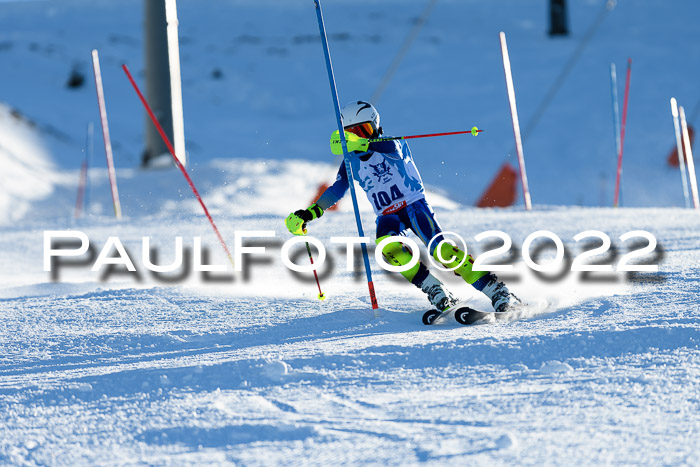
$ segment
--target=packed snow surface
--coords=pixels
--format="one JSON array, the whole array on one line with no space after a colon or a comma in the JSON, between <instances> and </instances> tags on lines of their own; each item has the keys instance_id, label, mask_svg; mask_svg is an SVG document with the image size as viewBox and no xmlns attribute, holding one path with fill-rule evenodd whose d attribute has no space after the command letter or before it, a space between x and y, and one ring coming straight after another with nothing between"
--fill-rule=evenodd
<instances>
[{"instance_id":1,"label":"packed snow surface","mask_svg":"<svg viewBox=\"0 0 700 467\"><path fill-rule=\"evenodd\" d=\"M356 236L353 212L330 212L310 225L310 232L327 247L328 258L319 275L326 301L316 299L318 291L311 273L292 274L280 260L285 214L303 201L278 194L279 205L259 208L268 215L246 213L252 188L226 191L225 179L236 185L243 166L263 179L278 172L275 163L221 161L203 180L221 186L205 197L229 246L237 230L273 231L276 237L247 239L246 246L265 246L265 252L246 257L242 272L213 273L209 279L183 268L157 276L145 269L142 257L142 237L149 236L155 264L170 264L175 256L175 237L182 236L185 251L192 251L194 237L201 236L209 264L227 265L226 257L206 221L187 194L159 210L119 221L96 213L74 221L49 214L49 206L35 205L40 218L0 230L0 265L4 274L0 297L0 460L19 465L226 463L250 465L311 464L553 464L576 463L697 464L700 421L700 314L698 273L700 220L695 212L681 209L539 208L534 212L441 207L436 212L445 229L462 233L475 255L499 245L474 242L473 236L486 230L501 229L514 240L513 255L495 258L495 262L516 264L515 272L501 274L518 296L534 306L507 319L466 327L447 317L430 328L420 322L429 302L419 290L372 263L380 310L377 318L370 306L365 277L356 251L356 273L346 271L345 247L330 243L330 236ZM568 259L558 271L536 275L523 265L519 247L530 233L542 228L558 234L571 258L600 244L572 241L577 233L592 229L608 233L616 250L594 258L599 263L616 265L623 253L645 246L646 240L623 242L618 237L631 230L648 230L659 244L642 262L659 264L659 273L572 273ZM111 236L119 237L139 273L129 275L123 267L92 272L84 257L71 266L60 266L56 278L42 268L44 230L85 231L94 249L92 262ZM158 188L146 174L121 173L123 191L141 194L125 198L124 212L138 212L137 199ZM478 308L489 304L450 273L438 273L451 290ZM158 174L165 190L187 189L177 171ZM308 264L305 248L297 246L291 253L298 264ZM288 162L284 172L305 171L304 164ZM554 256L549 246L536 261L545 264ZM362 212L366 229L372 232L371 210ZM104 176L95 191L106 190Z\"/></svg>"}]
</instances>

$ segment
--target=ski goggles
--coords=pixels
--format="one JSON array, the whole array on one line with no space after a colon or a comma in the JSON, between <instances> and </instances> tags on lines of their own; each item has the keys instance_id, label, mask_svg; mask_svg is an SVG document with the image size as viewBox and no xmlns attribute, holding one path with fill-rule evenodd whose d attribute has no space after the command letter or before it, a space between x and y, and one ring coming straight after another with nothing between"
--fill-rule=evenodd
<instances>
[{"instance_id":1,"label":"ski goggles","mask_svg":"<svg viewBox=\"0 0 700 467\"><path fill-rule=\"evenodd\" d=\"M376 131L372 122L365 122L346 127L345 130L358 136L362 138L369 138L373 137Z\"/></svg>"}]
</instances>

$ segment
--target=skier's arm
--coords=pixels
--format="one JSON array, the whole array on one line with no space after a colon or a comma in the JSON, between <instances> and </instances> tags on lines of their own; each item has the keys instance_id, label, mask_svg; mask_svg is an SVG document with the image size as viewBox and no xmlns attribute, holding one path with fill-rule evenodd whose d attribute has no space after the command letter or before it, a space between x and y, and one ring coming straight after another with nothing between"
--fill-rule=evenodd
<instances>
[{"instance_id":1,"label":"skier's arm","mask_svg":"<svg viewBox=\"0 0 700 467\"><path fill-rule=\"evenodd\" d=\"M324 211L336 204L345 194L349 188L345 163L343 160L338 172L335 183L325 190L316 203Z\"/></svg>"},{"instance_id":2,"label":"skier's arm","mask_svg":"<svg viewBox=\"0 0 700 467\"><path fill-rule=\"evenodd\" d=\"M343 196L349 187L344 162L340 166L336 182L324 192L316 202L306 209L297 210L289 215L285 220L285 224L290 233L297 235L305 235L307 231L306 227L307 223L322 216L325 210L337 203Z\"/></svg>"},{"instance_id":3,"label":"skier's arm","mask_svg":"<svg viewBox=\"0 0 700 467\"><path fill-rule=\"evenodd\" d=\"M365 138L361 138L347 131L345 132L347 148L349 152L376 152L384 154L388 157L394 159L401 159L402 156L400 143L394 140L370 142ZM335 130L331 136L330 145L332 153L336 155L342 155L343 152L338 130Z\"/></svg>"},{"instance_id":4,"label":"skier's arm","mask_svg":"<svg viewBox=\"0 0 700 467\"><path fill-rule=\"evenodd\" d=\"M395 140L391 140L387 141L383 141L373 142L369 143L368 152L377 152L383 154L392 159L397 159L397 160L402 158L402 154L399 142Z\"/></svg>"},{"instance_id":5,"label":"skier's arm","mask_svg":"<svg viewBox=\"0 0 700 467\"><path fill-rule=\"evenodd\" d=\"M368 145L368 140L365 138L361 138L352 133L345 131L346 145L348 152L363 152L367 151ZM342 145L338 129L331 134L330 144L331 152L336 155L342 155L343 153Z\"/></svg>"},{"instance_id":6,"label":"skier's arm","mask_svg":"<svg viewBox=\"0 0 700 467\"><path fill-rule=\"evenodd\" d=\"M297 235L304 235L307 233L306 224L310 221L322 216L324 211L315 203L306 209L298 210L288 216L285 221L285 225L292 234Z\"/></svg>"}]
</instances>

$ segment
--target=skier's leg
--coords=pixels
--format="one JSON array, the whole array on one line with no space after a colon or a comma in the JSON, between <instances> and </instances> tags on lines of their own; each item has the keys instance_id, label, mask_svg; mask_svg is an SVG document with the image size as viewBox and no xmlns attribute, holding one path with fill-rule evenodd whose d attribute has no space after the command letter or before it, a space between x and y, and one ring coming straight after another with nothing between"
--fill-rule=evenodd
<instances>
[{"instance_id":1,"label":"skier's leg","mask_svg":"<svg viewBox=\"0 0 700 467\"><path fill-rule=\"evenodd\" d=\"M504 283L499 281L495 274L484 271L472 271L474 260L470 255L466 255L467 259L460 266L459 264L465 259L465 253L458 248L447 243L443 243L439 249L435 249L433 255L436 259L449 268L457 267L453 271L476 289L484 293L491 300L493 308L498 312L503 312L510 311L514 305L520 304L520 300L513 294L508 289ZM442 259L438 257L442 254Z\"/></svg>"},{"instance_id":2,"label":"skier's leg","mask_svg":"<svg viewBox=\"0 0 700 467\"><path fill-rule=\"evenodd\" d=\"M432 254L435 259L446 267L453 270L455 274L461 277L467 283L474 286L479 290L478 286L480 285L479 280L489 274L487 271L472 271L474 260L472 256L465 253L461 249L446 242L440 244L438 239L433 243L441 245L438 247L434 244Z\"/></svg>"},{"instance_id":3,"label":"skier's leg","mask_svg":"<svg viewBox=\"0 0 700 467\"><path fill-rule=\"evenodd\" d=\"M490 298L494 309L498 312L504 312L513 311L521 302L514 294L510 292L505 284L499 281L495 275L491 273L481 279L484 283L480 289L486 296Z\"/></svg>"},{"instance_id":4,"label":"skier's leg","mask_svg":"<svg viewBox=\"0 0 700 467\"><path fill-rule=\"evenodd\" d=\"M412 204L406 208L411 228L430 249L429 253L439 262L448 268L453 269L455 273L461 277L469 284L473 284L489 272L473 271L472 266L474 261L472 257L466 254L457 247L445 242L441 243L443 239L441 235L442 229L436 219L433 211L429 205L423 200Z\"/></svg>"},{"instance_id":5,"label":"skier's leg","mask_svg":"<svg viewBox=\"0 0 700 467\"><path fill-rule=\"evenodd\" d=\"M406 229L405 225L397 214L391 214L378 217L377 222L376 243L378 244L386 238L393 236L403 236ZM413 254L399 241L387 244L382 250L382 254L387 262L394 266L403 266L407 264L412 260ZM413 281L420 270L423 273L420 276L426 275L420 269L421 263L420 262L408 270L400 272L409 282Z\"/></svg>"},{"instance_id":6,"label":"skier's leg","mask_svg":"<svg viewBox=\"0 0 700 467\"><path fill-rule=\"evenodd\" d=\"M489 297L495 310L500 312L505 311L512 305L520 302L495 275L486 271L473 271L474 260L472 256L465 253L461 249L446 242L440 243L443 239L440 234L442 230L435 218L434 213L426 201L414 203L410 207L409 217L412 230L428 245L433 238L430 254L440 263L452 270L466 282Z\"/></svg>"},{"instance_id":7,"label":"skier's leg","mask_svg":"<svg viewBox=\"0 0 700 467\"><path fill-rule=\"evenodd\" d=\"M426 293L430 301L437 309L441 311L453 305L456 301L440 281L432 275L424 264L419 261L415 266L401 273L406 279ZM378 217L377 222L377 244L388 237L404 235L406 225L398 214L391 214ZM382 254L388 263L395 266L403 266L409 264L413 257L413 253L399 241L387 243L382 250Z\"/></svg>"}]
</instances>

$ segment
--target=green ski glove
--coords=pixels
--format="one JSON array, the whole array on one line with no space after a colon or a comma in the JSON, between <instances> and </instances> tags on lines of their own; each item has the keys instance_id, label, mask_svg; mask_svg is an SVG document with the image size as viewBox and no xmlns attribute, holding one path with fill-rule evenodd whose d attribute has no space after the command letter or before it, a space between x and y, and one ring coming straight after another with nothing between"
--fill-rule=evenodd
<instances>
[{"instance_id":1,"label":"green ski glove","mask_svg":"<svg viewBox=\"0 0 700 467\"><path fill-rule=\"evenodd\" d=\"M347 148L349 152L357 151L364 152L368 151L369 140L365 138L362 138L352 133L344 131L347 144ZM332 133L330 141L331 152L336 155L342 155L343 153L341 140L338 129Z\"/></svg>"},{"instance_id":2,"label":"green ski glove","mask_svg":"<svg viewBox=\"0 0 700 467\"><path fill-rule=\"evenodd\" d=\"M306 223L322 216L324 211L315 203L306 209L298 210L288 216L285 221L285 224L290 233L297 235L306 235L307 231L306 227Z\"/></svg>"}]
</instances>

